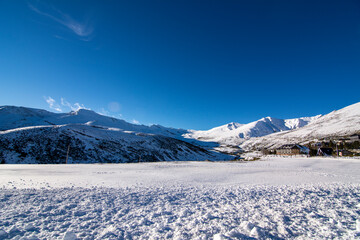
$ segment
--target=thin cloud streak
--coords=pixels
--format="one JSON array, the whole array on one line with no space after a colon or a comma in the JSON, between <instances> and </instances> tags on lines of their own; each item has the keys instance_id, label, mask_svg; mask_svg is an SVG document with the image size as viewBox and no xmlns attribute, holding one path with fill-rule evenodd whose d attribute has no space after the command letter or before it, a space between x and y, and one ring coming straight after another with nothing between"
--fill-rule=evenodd
<instances>
[{"instance_id":1,"label":"thin cloud streak","mask_svg":"<svg viewBox=\"0 0 360 240\"><path fill-rule=\"evenodd\" d=\"M62 106L70 108L73 111L78 111L80 109L85 109L90 110L83 105L84 104L76 103L72 104L67 101L63 98L61 98L61 104Z\"/></svg>"},{"instance_id":2,"label":"thin cloud streak","mask_svg":"<svg viewBox=\"0 0 360 240\"><path fill-rule=\"evenodd\" d=\"M63 98L61 98L61 101L59 105L52 97L48 96L49 97L44 97L45 100L48 104L50 109L52 109L58 112L63 112L65 107L65 111L67 107L69 109L72 111L77 111L81 109L85 109L90 110L90 109L85 107L83 104L77 103L72 104L67 101Z\"/></svg>"},{"instance_id":3,"label":"thin cloud streak","mask_svg":"<svg viewBox=\"0 0 360 240\"><path fill-rule=\"evenodd\" d=\"M84 106L84 104L81 104L77 102L73 104L72 104L66 100L67 99L61 97L60 99L60 103L57 103L56 100L49 96L46 97L44 96L45 101L48 103L50 109L54 110L58 112L65 112L69 110L73 111L77 111L81 109L91 110L91 109ZM95 112L101 115L110 117L118 119L122 119L123 117L121 113L113 114L104 108L99 109L101 110ZM131 122L135 124L140 124L140 122L134 119Z\"/></svg>"},{"instance_id":4,"label":"thin cloud streak","mask_svg":"<svg viewBox=\"0 0 360 240\"><path fill-rule=\"evenodd\" d=\"M40 15L47 17L60 24L64 26L70 30L78 36L84 38L81 40L88 41L89 41L89 37L91 36L93 32L93 28L89 23L87 20L85 23L78 22L68 15L53 7L54 12L58 13L56 14L51 14L40 10L40 9L29 3L28 5L30 9Z\"/></svg>"},{"instance_id":5,"label":"thin cloud streak","mask_svg":"<svg viewBox=\"0 0 360 240\"><path fill-rule=\"evenodd\" d=\"M45 100L48 104L50 109L52 109L59 112L62 112L62 110L59 104L57 104L55 100L49 96L50 97L44 97Z\"/></svg>"}]
</instances>

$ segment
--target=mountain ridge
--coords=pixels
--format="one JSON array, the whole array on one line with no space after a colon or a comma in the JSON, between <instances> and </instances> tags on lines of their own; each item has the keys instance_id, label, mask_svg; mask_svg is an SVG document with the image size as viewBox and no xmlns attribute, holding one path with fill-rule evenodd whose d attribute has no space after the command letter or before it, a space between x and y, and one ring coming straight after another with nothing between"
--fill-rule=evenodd
<instances>
[{"instance_id":1,"label":"mountain ridge","mask_svg":"<svg viewBox=\"0 0 360 240\"><path fill-rule=\"evenodd\" d=\"M91 110L83 109L66 113L55 113L40 109L11 106L0 106L0 139L12 135L14 141L20 141L17 137L24 137L30 132L37 136L36 130L40 132L50 127L55 129L82 128L82 132L77 131L75 138L88 131L92 134L98 134L101 128L100 141L106 141L110 135L118 136L117 144L129 138L133 135L146 137L139 142L145 141L149 143L153 141L170 142L175 145L168 148L176 150L176 145L182 146L187 144L194 145L197 149L190 147L190 152L203 151L209 151L207 156L211 157L213 150L229 154L237 154L245 150L264 148L275 148L283 144L294 143L305 143L313 139L334 135L342 135L360 132L360 102L338 110L333 111L325 115L287 119L281 119L270 117L265 117L247 124L233 122L204 131L190 130L172 128L155 125L150 126L133 124L123 120L99 114ZM162 152L161 147L167 145L159 144L157 151L163 154L168 154L172 157L163 157L153 159L179 159L176 151L169 153ZM65 132L70 133L75 131L59 131L58 134ZM88 138L82 145L87 145ZM116 145L120 150L122 145ZM188 159L182 155L181 159ZM222 158L219 154L216 159ZM135 146L134 149L141 150ZM55 140L47 139L51 142ZM224 159L228 158L223 155Z\"/></svg>"},{"instance_id":2,"label":"mountain ridge","mask_svg":"<svg viewBox=\"0 0 360 240\"><path fill-rule=\"evenodd\" d=\"M69 158L68 163L122 163L143 162L166 161L192 161L196 160L201 161L209 159L214 160L231 160L233 157L210 151L186 142L173 138L160 135L124 131L120 129L86 125L87 124L66 124L64 125L58 125L36 126L13 129L0 132L0 162L7 163L27 163L50 164L66 163L66 159Z\"/></svg>"},{"instance_id":3,"label":"mountain ridge","mask_svg":"<svg viewBox=\"0 0 360 240\"><path fill-rule=\"evenodd\" d=\"M0 162L11 163L63 163L67 156L66 149L70 148L69 158L72 163L80 163L109 162L116 163L146 161L179 161L202 160L230 160L234 157L210 151L198 145L194 145L194 141L186 142L181 139L181 135L185 130L172 128L168 128L157 125L148 126L132 124L120 119L104 116L90 110L83 109L66 113L54 113L40 109L10 106L0 106Z\"/></svg>"},{"instance_id":4,"label":"mountain ridge","mask_svg":"<svg viewBox=\"0 0 360 240\"><path fill-rule=\"evenodd\" d=\"M335 110L313 121L304 127L285 132L281 132L257 138L255 138L241 144L241 148L248 150L250 149L275 148L288 143L306 144L312 141L320 140L326 138L348 136L354 134L360 134L360 102L359 102L337 110Z\"/></svg>"},{"instance_id":5,"label":"mountain ridge","mask_svg":"<svg viewBox=\"0 0 360 240\"><path fill-rule=\"evenodd\" d=\"M211 129L206 131L201 131L191 130L187 133L183 135L186 138L192 139L192 138L203 141L217 142L221 145L225 146L232 145L239 145L251 138L264 136L278 132L287 131L294 129L300 128L321 117L323 115L318 115L313 117L307 117L288 119L279 119L271 117L265 117L247 124L242 124L236 123L235 125L238 127L232 128L227 124L217 127ZM232 127L235 123L230 123ZM219 150L222 148L216 148Z\"/></svg>"},{"instance_id":6,"label":"mountain ridge","mask_svg":"<svg viewBox=\"0 0 360 240\"><path fill-rule=\"evenodd\" d=\"M118 128L129 131L135 131L149 133L160 134L167 136L177 136L187 131L186 130L166 127L159 125L154 125L148 126L129 123L124 120L99 114L91 110L84 109L80 109L76 111L71 111L67 113L54 113L41 109L11 106L0 106L0 131L29 126L48 125L60 125L72 123L95 125Z\"/></svg>"}]
</instances>

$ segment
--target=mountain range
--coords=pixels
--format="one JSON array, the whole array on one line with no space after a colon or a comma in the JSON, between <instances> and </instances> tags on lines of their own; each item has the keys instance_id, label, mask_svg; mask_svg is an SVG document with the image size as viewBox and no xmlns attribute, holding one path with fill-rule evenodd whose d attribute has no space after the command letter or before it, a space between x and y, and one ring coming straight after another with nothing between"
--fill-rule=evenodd
<instances>
[{"instance_id":1,"label":"mountain range","mask_svg":"<svg viewBox=\"0 0 360 240\"><path fill-rule=\"evenodd\" d=\"M230 154L236 154L246 150L250 150L266 148L275 148L281 145L291 143L303 143L332 136L346 136L360 132L360 102L339 110L323 115L290 119L281 119L266 117L247 124L242 124L234 122L205 131L179 129L153 125L149 126L132 124L122 120L102 115L90 110L83 109L66 113L53 113L45 110L12 106L0 106L0 161L7 163L64 163L64 161L80 163L85 162L128 162L151 161L198 160L228 160L233 158Z\"/></svg>"},{"instance_id":2,"label":"mountain range","mask_svg":"<svg viewBox=\"0 0 360 240\"><path fill-rule=\"evenodd\" d=\"M196 139L200 141L211 142L216 142L220 144L220 146L214 148L219 151L233 153L237 147L239 151L240 150L239 146L248 140L253 138L260 137L279 132L287 131L297 129L302 127L321 117L321 115L318 115L314 117L306 117L291 119L279 119L270 117L266 117L256 121L246 124L241 124L233 122L225 125L221 126L205 131L199 131L191 130L183 135L186 138L192 139Z\"/></svg>"},{"instance_id":3,"label":"mountain range","mask_svg":"<svg viewBox=\"0 0 360 240\"><path fill-rule=\"evenodd\" d=\"M2 106L0 110L0 161L7 163L64 163L68 157L68 162L79 163L132 162L147 161L204 160L208 159L215 160L228 160L234 158L227 155L208 150L176 138L186 131L179 129L168 128L157 125L148 126L132 124L122 120L101 115L89 110L82 109L68 113L54 113L38 109L9 106Z\"/></svg>"},{"instance_id":4,"label":"mountain range","mask_svg":"<svg viewBox=\"0 0 360 240\"><path fill-rule=\"evenodd\" d=\"M315 119L305 126L291 131L280 132L257 138L252 138L240 145L241 147L248 150L253 149L272 148L276 148L282 145L290 143L303 144L328 138L346 137L355 134L360 134L360 102L335 111Z\"/></svg>"}]
</instances>

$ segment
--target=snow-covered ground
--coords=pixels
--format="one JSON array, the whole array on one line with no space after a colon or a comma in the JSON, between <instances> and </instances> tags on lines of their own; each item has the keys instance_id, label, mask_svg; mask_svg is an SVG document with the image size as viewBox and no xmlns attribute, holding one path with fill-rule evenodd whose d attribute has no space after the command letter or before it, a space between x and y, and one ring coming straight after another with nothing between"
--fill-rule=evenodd
<instances>
[{"instance_id":1,"label":"snow-covered ground","mask_svg":"<svg viewBox=\"0 0 360 240\"><path fill-rule=\"evenodd\" d=\"M320 239L338 238L345 239L360 238L360 159L308 158L285 158L275 157L252 162L173 162L126 164L40 165L0 165L0 239L174 239Z\"/></svg>"}]
</instances>

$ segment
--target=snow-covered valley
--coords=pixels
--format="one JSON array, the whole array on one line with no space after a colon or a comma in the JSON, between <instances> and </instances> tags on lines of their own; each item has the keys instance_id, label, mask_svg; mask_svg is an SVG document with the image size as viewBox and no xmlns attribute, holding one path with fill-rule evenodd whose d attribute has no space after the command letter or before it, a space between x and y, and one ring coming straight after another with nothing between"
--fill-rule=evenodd
<instances>
[{"instance_id":1,"label":"snow-covered valley","mask_svg":"<svg viewBox=\"0 0 360 240\"><path fill-rule=\"evenodd\" d=\"M190 239L320 239L329 238L354 239L360 237L360 163L359 159L331 158L289 158L273 157L251 162L177 162L118 164L24 165L0 165L0 239Z\"/></svg>"}]
</instances>

